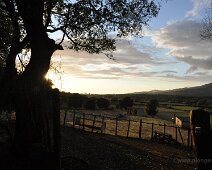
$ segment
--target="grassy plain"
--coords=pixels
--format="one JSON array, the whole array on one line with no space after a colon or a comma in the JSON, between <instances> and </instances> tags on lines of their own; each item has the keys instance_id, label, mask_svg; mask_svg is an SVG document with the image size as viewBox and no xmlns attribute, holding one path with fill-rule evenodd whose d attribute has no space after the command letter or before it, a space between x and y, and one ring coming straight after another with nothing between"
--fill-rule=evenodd
<instances>
[{"instance_id":1,"label":"grassy plain","mask_svg":"<svg viewBox=\"0 0 212 170\"><path fill-rule=\"evenodd\" d=\"M143 122L147 122L142 124L142 132L141 134L142 138L146 139L150 139L151 137L152 127L151 123L164 125L163 124L169 125L165 128L166 133L172 135L173 138L176 139L176 128L171 127L167 127L175 125L173 121L174 114L179 117L189 117L190 115L190 110L197 109L199 109L197 107L178 105L166 106L168 105L161 105L159 106L157 116L153 117L148 116L145 112L141 113L140 116L136 116L130 115L132 116L126 116L127 114L128 113L124 110L115 109L113 110L82 110L81 112L88 114L98 115L111 117L111 119L105 119L106 123L106 128L105 133L108 134L114 135L116 134L115 127L116 129L116 124L115 117L119 116L121 113L121 115L125 115L124 117L126 120L122 119L121 118L118 122L117 133L118 136L127 136L128 124L129 123L127 120L132 120L130 123L129 133L129 137L138 138L139 136L139 121L141 118ZM184 144L187 144L188 136L188 131L184 129L181 129L179 133L179 131L177 131L177 139L181 144L182 142L182 138L181 140L180 133L181 133L183 140ZM67 117L67 123L71 125L72 125L73 119L73 113L70 112ZM164 126L154 125L154 130L156 130L162 133L164 132ZM85 121L85 124L92 125L93 121L93 116L86 116L87 119L91 119ZM96 125L97 126L101 126L101 117L95 119L97 120ZM136 106L144 109L142 110L145 110L145 106L139 105L141 106ZM210 118L211 120L211 128L212 126L212 114ZM86 131L91 131L91 129L87 128Z\"/></svg>"}]
</instances>

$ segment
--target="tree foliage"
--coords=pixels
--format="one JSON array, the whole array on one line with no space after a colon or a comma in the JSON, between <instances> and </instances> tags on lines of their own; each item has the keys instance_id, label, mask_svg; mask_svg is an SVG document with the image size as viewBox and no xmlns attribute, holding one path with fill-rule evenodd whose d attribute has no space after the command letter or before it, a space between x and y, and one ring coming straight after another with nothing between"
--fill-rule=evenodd
<instances>
[{"instance_id":1,"label":"tree foliage","mask_svg":"<svg viewBox=\"0 0 212 170\"><path fill-rule=\"evenodd\" d=\"M131 107L133 106L133 99L132 99L129 97L125 97L121 100L120 101L120 108L128 109L126 108Z\"/></svg>"},{"instance_id":2,"label":"tree foliage","mask_svg":"<svg viewBox=\"0 0 212 170\"><path fill-rule=\"evenodd\" d=\"M9 47L11 43L12 35L11 21L10 20L7 16L6 13L0 10L0 30L1 34L0 39L0 52L1 60L5 60L6 56L7 55L9 51Z\"/></svg>"},{"instance_id":3,"label":"tree foliage","mask_svg":"<svg viewBox=\"0 0 212 170\"><path fill-rule=\"evenodd\" d=\"M85 100L86 97L82 95L77 93L74 93L69 95L68 103L68 107L70 108L77 109L82 108L83 104L84 104Z\"/></svg>"},{"instance_id":4,"label":"tree foliage","mask_svg":"<svg viewBox=\"0 0 212 170\"><path fill-rule=\"evenodd\" d=\"M107 57L112 58L111 51L115 50L115 37L108 36L111 32L115 33L120 37L131 35L137 36L141 36L143 25L147 25L150 19L157 16L160 7L157 1L143 0L104 0L100 1L92 0L78 0L74 1L70 0L13 0L2 0L0 3L0 60L0 64L5 66L3 84L4 88L3 93L15 88L8 86L8 83L14 85L18 83L12 81L15 81L17 76L16 59L19 54L24 52L24 50L30 51L30 55L28 64L24 66L24 70L22 74L22 79L30 79L31 83L35 85L42 80L49 69L51 57L54 51L63 49L62 44L66 47L77 51L80 50L86 51L90 53L104 53ZM50 35L56 33L56 32L61 34L61 38L57 41L49 38ZM22 54L18 58L22 64L23 63ZM16 89L14 93L19 90Z\"/></svg>"},{"instance_id":5,"label":"tree foliage","mask_svg":"<svg viewBox=\"0 0 212 170\"><path fill-rule=\"evenodd\" d=\"M96 98L94 97L89 97L91 98L87 98L85 103L84 108L90 110L95 110L96 108Z\"/></svg>"},{"instance_id":6,"label":"tree foliage","mask_svg":"<svg viewBox=\"0 0 212 170\"><path fill-rule=\"evenodd\" d=\"M146 105L145 109L147 114L153 116L155 116L157 114L158 110L157 111L158 104L159 106L158 100L154 99L149 100L146 104Z\"/></svg>"},{"instance_id":7,"label":"tree foliage","mask_svg":"<svg viewBox=\"0 0 212 170\"><path fill-rule=\"evenodd\" d=\"M98 98L97 100L97 104L98 108L103 109L108 109L110 104L109 100L104 98Z\"/></svg>"},{"instance_id":8,"label":"tree foliage","mask_svg":"<svg viewBox=\"0 0 212 170\"><path fill-rule=\"evenodd\" d=\"M202 20L202 27L200 33L200 34L202 38L207 40L212 41L212 9L210 8L211 9L207 9L205 13L205 16Z\"/></svg>"},{"instance_id":9,"label":"tree foliage","mask_svg":"<svg viewBox=\"0 0 212 170\"><path fill-rule=\"evenodd\" d=\"M152 0L73 0L0 0L0 63L5 66L4 73L1 83L0 94L8 107L3 107L8 110L11 105L16 112L15 146L17 153L14 155L30 155L29 153L32 142L40 142L45 146L47 146L46 150L50 150L46 143L42 143L47 141L51 135L43 132L49 132L48 117L49 112L53 107L53 92L44 78L49 69L52 55L57 50L63 50L63 46L77 51L81 50L91 53L104 53L107 57L112 58L110 51L115 50L115 38L108 35L115 32L120 37L131 35L140 37L143 25L146 25L151 18L157 16L159 9L158 4ZM23 61L21 57L24 51L30 51L29 63L24 68L23 72L19 75L16 66L16 59ZM55 32L61 33L61 38L57 41L51 38ZM48 144L52 143L50 140ZM53 142L57 144L60 142Z\"/></svg>"},{"instance_id":10,"label":"tree foliage","mask_svg":"<svg viewBox=\"0 0 212 170\"><path fill-rule=\"evenodd\" d=\"M115 43L114 39L108 37L108 33L116 31L118 36L137 35L141 35L142 27L147 24L150 19L157 16L159 9L158 4L153 1L145 0L130 1L124 0L106 0L102 1L90 0L86 1L82 0L73 1L67 0L34 0L30 1L24 0L20 0L12 1L2 0L0 6L0 24L1 33L0 38L4 44L3 49L1 43L1 49L8 50L12 46L16 46L19 54L23 48L31 48L31 42L30 37L32 33L41 33L41 32L50 34L56 32L62 32L61 41L54 46L55 49L60 49L59 45L66 39L68 40L67 47L76 50L83 50L92 53L98 53L115 49ZM39 31L34 31L33 26L37 29Z\"/></svg>"}]
</instances>

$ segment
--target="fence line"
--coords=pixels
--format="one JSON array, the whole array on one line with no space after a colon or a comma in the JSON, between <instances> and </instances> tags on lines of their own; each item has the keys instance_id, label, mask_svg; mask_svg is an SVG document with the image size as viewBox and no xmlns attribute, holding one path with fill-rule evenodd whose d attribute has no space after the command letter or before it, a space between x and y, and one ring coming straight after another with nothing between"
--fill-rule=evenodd
<instances>
[{"instance_id":1,"label":"fence line","mask_svg":"<svg viewBox=\"0 0 212 170\"><path fill-rule=\"evenodd\" d=\"M144 138L142 134L143 131L145 127L144 124L151 126L151 132L150 139L154 138L155 133L157 133L163 137L167 137L170 133L168 129L168 128L172 128L174 132L172 133L171 138L177 143L182 143L182 145L184 145L188 147L192 147L194 145L192 144L191 129L189 128L185 129L178 127L175 125L170 125L150 122L146 122L141 119L137 120L126 119L115 117L114 117L99 115L90 114L78 112L73 111L72 121L72 125L75 129L76 123L76 119L78 116L81 120L82 118L82 123L78 124L80 128L81 125L83 130L87 128L91 129L91 132L94 132L96 130L100 130L101 133L110 134L117 136L124 136L118 134L119 125L122 124L127 123L126 128L127 126L127 132L126 137L130 137L130 133L134 130L130 130L134 127L135 129L135 124L134 126L133 123L137 123L136 127L138 128L138 132L135 133L138 134L133 137L135 138ZM114 133L106 133L106 129L110 132L109 127L110 129L112 128L107 125L110 124L115 124L113 129L116 131ZM104 122L107 122L105 129L102 129L101 124L102 126ZM156 126L162 127L162 132L156 131L160 128L157 129ZM88 124L89 120L91 124L91 125L87 124L86 125L86 120ZM175 139L173 139L173 137L175 133ZM182 131L185 131L183 136ZM97 124L99 125L101 126L97 126Z\"/></svg>"}]
</instances>

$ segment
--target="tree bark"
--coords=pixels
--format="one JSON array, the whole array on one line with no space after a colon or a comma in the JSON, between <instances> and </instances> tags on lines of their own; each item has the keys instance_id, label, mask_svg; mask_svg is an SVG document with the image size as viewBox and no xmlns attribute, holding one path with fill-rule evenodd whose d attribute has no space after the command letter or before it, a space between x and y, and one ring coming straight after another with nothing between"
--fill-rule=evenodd
<instances>
[{"instance_id":1,"label":"tree bark","mask_svg":"<svg viewBox=\"0 0 212 170\"><path fill-rule=\"evenodd\" d=\"M28 64L24 73L24 76L29 77L29 75L32 82L32 77L34 82L37 82L38 80L42 80L45 75L49 69L51 56L56 49L55 41L49 38L46 32L46 29L43 22L44 2L43 0L30 0L32 1L24 0L16 0L17 2L18 10L23 20L25 26L31 49L31 58L29 64Z\"/></svg>"},{"instance_id":2,"label":"tree bark","mask_svg":"<svg viewBox=\"0 0 212 170\"><path fill-rule=\"evenodd\" d=\"M50 109L51 111L52 103L51 90L44 78L49 69L51 57L53 53L57 48L55 41L49 38L46 32L46 29L43 24L43 18L44 0L16 0L17 8L25 26L30 48L31 48L31 56L30 61L22 75L18 77L15 87L15 102L14 102L16 114L16 121L14 145L14 151L16 163L12 165L14 169L33 169L48 169L48 165L45 166L48 158L47 154L52 151L49 140L52 137L48 136L49 134L49 121L48 123ZM14 62L6 61L10 64L14 69ZM33 160L34 164L31 164ZM37 161L34 162L35 158ZM56 166L58 170L58 166Z\"/></svg>"}]
</instances>

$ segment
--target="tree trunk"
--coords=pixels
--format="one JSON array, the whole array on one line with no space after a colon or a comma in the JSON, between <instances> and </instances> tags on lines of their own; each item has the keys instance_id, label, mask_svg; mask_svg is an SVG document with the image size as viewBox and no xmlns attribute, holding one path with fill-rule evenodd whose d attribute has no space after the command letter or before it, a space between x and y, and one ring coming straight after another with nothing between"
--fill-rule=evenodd
<instances>
[{"instance_id":1,"label":"tree trunk","mask_svg":"<svg viewBox=\"0 0 212 170\"><path fill-rule=\"evenodd\" d=\"M53 90L48 87L45 82L39 86L36 86L36 88L32 88L26 81L26 84L22 84L22 89L19 89L19 96L18 101L16 107L16 123L14 147L14 151L15 156L14 158L16 163L14 169L30 169L49 169L53 170L55 169L59 170L59 151L58 153L59 146L58 141L60 138L58 128L60 124L53 119L57 118L59 113L59 100L53 103L53 98L55 101ZM53 108L57 104L57 109ZM56 98L59 99L59 97Z\"/></svg>"},{"instance_id":2,"label":"tree trunk","mask_svg":"<svg viewBox=\"0 0 212 170\"><path fill-rule=\"evenodd\" d=\"M20 166L20 162L21 164L21 169L48 169L50 166L50 164L54 165L53 163L58 162L51 154L53 152L52 147L52 143L53 137L51 137L50 132L53 128L50 129L49 125L50 119L52 113L53 112L49 113L52 108L52 104L51 91L48 86L47 82L44 77L47 72L49 68L50 62L51 57L54 50L53 47L54 41L46 37L39 36L41 37L34 39L33 38L31 54L31 59L29 64L26 68L24 72L17 80L15 110L16 108L16 118L15 141L15 154L17 155L19 163L16 167ZM51 169L53 170L60 166L54 166ZM50 163L48 160L52 158L54 160ZM24 162L24 167L21 162ZM29 162L30 167L26 162Z\"/></svg>"},{"instance_id":3,"label":"tree trunk","mask_svg":"<svg viewBox=\"0 0 212 170\"><path fill-rule=\"evenodd\" d=\"M11 169L50 169L48 162L48 160L51 156L54 161L51 162L51 170L55 169L59 169L59 166L54 166L55 160L53 159L58 159L58 156L52 157L52 143L51 139L55 139L50 134L49 119L55 118L49 114L52 109L52 92L45 79L45 75L49 69L51 57L56 48L55 41L49 38L43 24L43 18L44 0L16 0L18 10L23 20L24 25L26 29L28 39L31 50L31 56L30 61L22 75L18 79L15 86L15 100L16 122L14 145L14 157L15 163L11 164ZM58 128L56 128L58 133Z\"/></svg>"},{"instance_id":4,"label":"tree trunk","mask_svg":"<svg viewBox=\"0 0 212 170\"><path fill-rule=\"evenodd\" d=\"M14 100L13 92L15 81L17 77L17 71L15 65L15 61L16 57L20 50L17 45L12 44L9 53L6 60L6 66L4 72L3 78L1 79L0 90L1 97L0 100L1 108L5 110L10 110L12 101Z\"/></svg>"}]
</instances>

